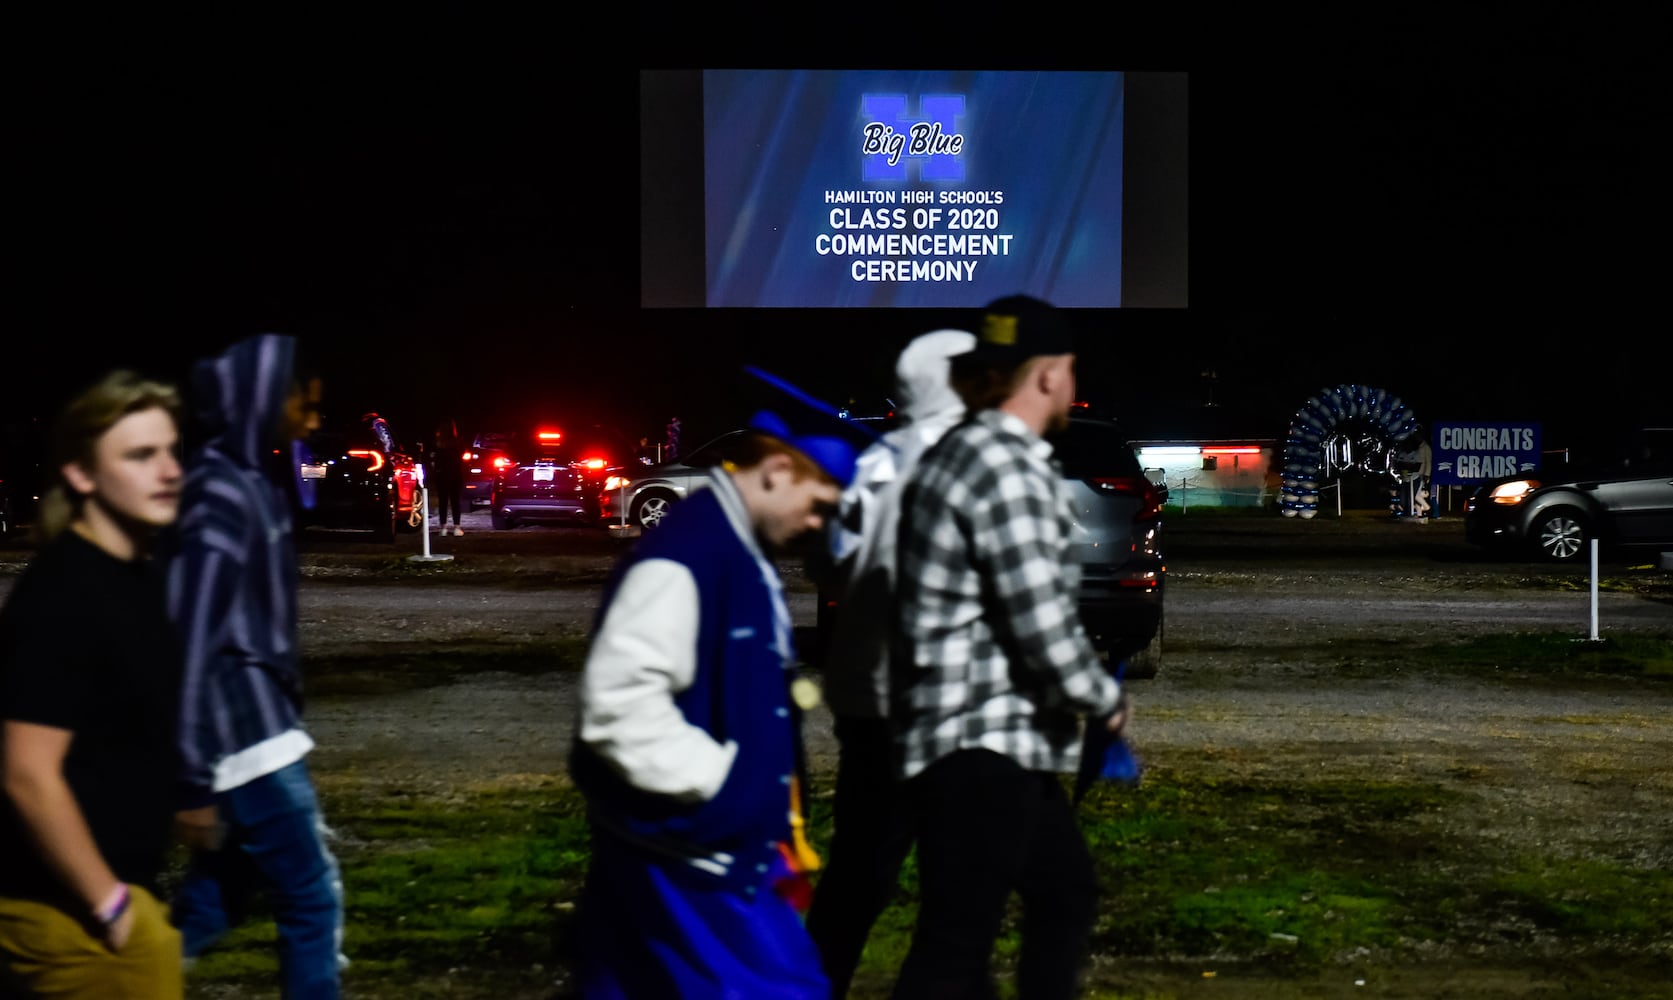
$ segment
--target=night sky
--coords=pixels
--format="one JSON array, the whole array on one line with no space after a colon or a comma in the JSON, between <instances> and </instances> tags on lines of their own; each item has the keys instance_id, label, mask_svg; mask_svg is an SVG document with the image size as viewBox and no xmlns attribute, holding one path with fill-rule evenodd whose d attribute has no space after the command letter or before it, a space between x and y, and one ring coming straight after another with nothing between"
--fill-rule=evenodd
<instances>
[{"instance_id":1,"label":"night sky","mask_svg":"<svg viewBox=\"0 0 1673 1000\"><path fill-rule=\"evenodd\" d=\"M637 72L643 66L763 65L884 66L923 61L988 68L1115 68L1190 72L1190 308L1080 313L1082 392L1147 432L1211 399L1275 436L1309 395L1342 382L1379 386L1402 396L1422 419L1542 419L1548 441L1617 426L1673 425L1661 298L1666 240L1665 86L1653 73L1645 26L1578 24L1522 10L1516 20L1272 23L1117 26L1109 44L1067 54L1045 29L984 31L877 34L891 45L867 45L848 15L815 41L694 42L676 26L652 41L629 27L495 23L219 25L48 26L20 33L9 117L12 320L5 336L7 418L50 409L67 389L118 363L181 380L193 359L263 329L296 333L326 380L328 411L381 410L412 431L450 413L467 429L496 422L607 420L635 438L680 415L693 436L724 429L745 402L738 366L758 363L833 401L880 395L899 344L958 317L924 312L639 310Z\"/></svg>"}]
</instances>

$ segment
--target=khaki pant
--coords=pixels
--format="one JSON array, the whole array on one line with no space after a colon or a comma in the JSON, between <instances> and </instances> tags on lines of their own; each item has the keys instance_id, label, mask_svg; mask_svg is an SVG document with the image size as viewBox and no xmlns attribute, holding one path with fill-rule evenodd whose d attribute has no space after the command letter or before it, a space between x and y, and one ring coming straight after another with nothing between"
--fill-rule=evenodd
<instances>
[{"instance_id":1,"label":"khaki pant","mask_svg":"<svg viewBox=\"0 0 1673 1000\"><path fill-rule=\"evenodd\" d=\"M184 996L181 936L170 924L166 908L152 895L140 887L130 886L134 922L130 937L120 952L112 952L105 942L91 936L87 927L55 906L28 900L0 898L0 997L63 1000L178 1000Z\"/></svg>"}]
</instances>

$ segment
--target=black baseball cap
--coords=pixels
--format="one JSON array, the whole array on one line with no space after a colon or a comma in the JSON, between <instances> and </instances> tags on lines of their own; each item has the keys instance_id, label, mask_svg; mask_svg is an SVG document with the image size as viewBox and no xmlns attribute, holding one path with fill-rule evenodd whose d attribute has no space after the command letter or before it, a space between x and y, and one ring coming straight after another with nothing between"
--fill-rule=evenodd
<instances>
[{"instance_id":1,"label":"black baseball cap","mask_svg":"<svg viewBox=\"0 0 1673 1000\"><path fill-rule=\"evenodd\" d=\"M1019 294L996 299L985 306L973 327L978 337L976 348L960 357L966 360L993 364L1016 365L1032 357L1067 354L1074 352L1074 334L1067 318L1060 310L1045 301L1026 295Z\"/></svg>"}]
</instances>

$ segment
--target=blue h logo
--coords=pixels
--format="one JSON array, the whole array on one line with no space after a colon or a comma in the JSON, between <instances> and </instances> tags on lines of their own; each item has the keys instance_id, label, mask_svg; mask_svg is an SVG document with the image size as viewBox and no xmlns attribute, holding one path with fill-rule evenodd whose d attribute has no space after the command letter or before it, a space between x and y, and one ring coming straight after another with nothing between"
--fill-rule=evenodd
<instances>
[{"instance_id":1,"label":"blue h logo","mask_svg":"<svg viewBox=\"0 0 1673 1000\"><path fill-rule=\"evenodd\" d=\"M916 165L919 180L927 181L961 182L965 175L962 153L964 137L956 131L957 121L965 112L965 96L961 94L924 95L919 99L921 114L915 117L908 114L907 96L903 94L863 94L862 99L862 180L908 180L908 164Z\"/></svg>"}]
</instances>

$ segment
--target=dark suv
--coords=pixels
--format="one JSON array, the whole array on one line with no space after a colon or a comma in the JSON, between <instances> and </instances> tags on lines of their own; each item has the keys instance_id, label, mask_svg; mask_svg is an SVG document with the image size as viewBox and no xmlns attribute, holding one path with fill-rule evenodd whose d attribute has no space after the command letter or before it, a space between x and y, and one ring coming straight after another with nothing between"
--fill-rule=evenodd
<instances>
[{"instance_id":1,"label":"dark suv","mask_svg":"<svg viewBox=\"0 0 1673 1000\"><path fill-rule=\"evenodd\" d=\"M1154 678L1160 665L1163 638L1166 568L1161 548L1162 506L1166 500L1166 487L1149 481L1129 441L1114 421L1088 415L1076 415L1065 431L1051 438L1069 488L1074 517L1071 545L1080 568L1079 614L1096 650L1113 665L1126 660L1125 678L1136 679ZM819 595L816 645L822 647L836 607L828 594Z\"/></svg>"},{"instance_id":2,"label":"dark suv","mask_svg":"<svg viewBox=\"0 0 1673 1000\"><path fill-rule=\"evenodd\" d=\"M370 430L355 428L346 432L314 431L296 448L298 500L297 525L303 527L370 530L378 541L394 541L398 532L413 532L422 521L415 509L420 501L416 460L401 451L387 456Z\"/></svg>"},{"instance_id":3,"label":"dark suv","mask_svg":"<svg viewBox=\"0 0 1673 1000\"><path fill-rule=\"evenodd\" d=\"M622 435L601 425L585 425L573 433L544 424L524 441L511 443L516 452L507 465L502 467L492 482L489 503L492 526L499 530L511 529L522 523L537 522L597 526L600 522L600 496L607 470L620 464L628 450Z\"/></svg>"},{"instance_id":4,"label":"dark suv","mask_svg":"<svg viewBox=\"0 0 1673 1000\"><path fill-rule=\"evenodd\" d=\"M468 447L463 450L460 457L463 464L463 494L466 504L471 508L487 505L490 501L494 481L501 472L515 464L515 459L512 453L512 435L496 431L481 431L473 437Z\"/></svg>"},{"instance_id":5,"label":"dark suv","mask_svg":"<svg viewBox=\"0 0 1673 1000\"><path fill-rule=\"evenodd\" d=\"M1114 421L1077 415L1064 433L1051 436L1068 485L1076 519L1071 542L1081 570L1079 613L1095 647L1113 663L1127 660L1126 678L1153 678L1159 668L1164 630L1163 609L1166 569L1161 546L1162 506L1166 499L1165 488L1148 480L1132 446Z\"/></svg>"},{"instance_id":6,"label":"dark suv","mask_svg":"<svg viewBox=\"0 0 1673 1000\"><path fill-rule=\"evenodd\" d=\"M1588 542L1595 538L1604 546L1622 550L1673 551L1673 428L1651 428L1623 436L1621 447L1609 456L1580 460L1572 465L1489 480L1478 486L1466 501L1464 526L1467 541L1493 550L1531 555L1547 562L1576 563L1587 557Z\"/></svg>"}]
</instances>

